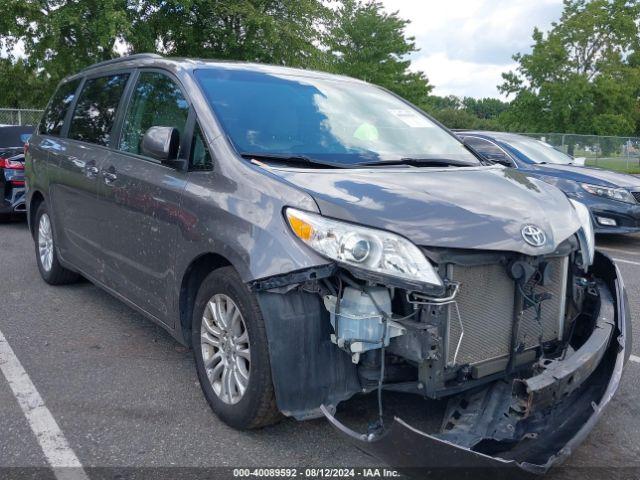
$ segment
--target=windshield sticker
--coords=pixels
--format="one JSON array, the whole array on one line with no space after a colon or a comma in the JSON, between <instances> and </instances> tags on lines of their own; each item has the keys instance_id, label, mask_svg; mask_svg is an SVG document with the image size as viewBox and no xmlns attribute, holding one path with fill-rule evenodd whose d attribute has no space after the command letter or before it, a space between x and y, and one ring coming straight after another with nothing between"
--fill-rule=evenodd
<instances>
[{"instance_id":1,"label":"windshield sticker","mask_svg":"<svg viewBox=\"0 0 640 480\"><path fill-rule=\"evenodd\" d=\"M367 141L371 142L379 140L379 132L377 128L373 125L369 123L363 123L358 127L354 133L354 138L364 141Z\"/></svg>"},{"instance_id":2,"label":"windshield sticker","mask_svg":"<svg viewBox=\"0 0 640 480\"><path fill-rule=\"evenodd\" d=\"M433 128L434 124L432 123L426 118L411 110L405 109L393 109L388 111L408 126L412 128Z\"/></svg>"}]
</instances>

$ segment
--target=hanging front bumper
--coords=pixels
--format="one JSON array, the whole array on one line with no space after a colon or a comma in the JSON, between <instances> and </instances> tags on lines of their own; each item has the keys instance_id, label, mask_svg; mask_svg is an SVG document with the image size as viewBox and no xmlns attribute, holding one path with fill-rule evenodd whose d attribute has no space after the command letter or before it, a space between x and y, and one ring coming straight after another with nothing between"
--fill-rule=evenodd
<instances>
[{"instance_id":1,"label":"hanging front bumper","mask_svg":"<svg viewBox=\"0 0 640 480\"><path fill-rule=\"evenodd\" d=\"M447 476L457 469L472 470L476 475L485 470L495 476L495 467L503 467L506 472L514 470L537 474L541 474L563 461L581 444L598 421L619 386L623 369L631 353L631 332L629 320L629 308L624 284L617 267L609 257L598 252L592 271L600 282L600 308L595 326L591 335L579 349L565 360L558 360L540 375L514 382L514 390L508 389L506 395L520 395L526 410L527 421L515 425L519 440L506 445L495 441L495 437L477 438L478 429L471 425L469 432L476 432L476 437L454 434L444 431L429 433L423 432L397 417L383 432L374 434L359 434L341 423L331 412L331 408L321 407L322 412L335 427L356 443L358 447L393 467L410 472L414 470Z\"/></svg>"}]
</instances>

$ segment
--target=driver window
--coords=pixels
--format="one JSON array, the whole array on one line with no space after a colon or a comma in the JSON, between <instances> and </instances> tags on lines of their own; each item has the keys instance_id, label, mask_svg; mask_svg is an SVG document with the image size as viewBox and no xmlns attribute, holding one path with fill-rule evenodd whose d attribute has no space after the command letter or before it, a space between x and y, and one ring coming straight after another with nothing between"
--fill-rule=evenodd
<instances>
[{"instance_id":1,"label":"driver window","mask_svg":"<svg viewBox=\"0 0 640 480\"><path fill-rule=\"evenodd\" d=\"M499 162L505 164L513 165L513 163L509 156L501 149L490 141L484 139L473 137L465 137L464 142L472 148L486 160L493 162Z\"/></svg>"},{"instance_id":2,"label":"driver window","mask_svg":"<svg viewBox=\"0 0 640 480\"><path fill-rule=\"evenodd\" d=\"M136 154L141 154L141 142L144 134L151 126L167 126L176 128L182 137L189 110L189 106L178 85L167 76L158 72L142 72L139 77L132 95L124 121L119 148L120 150Z\"/></svg>"}]
</instances>

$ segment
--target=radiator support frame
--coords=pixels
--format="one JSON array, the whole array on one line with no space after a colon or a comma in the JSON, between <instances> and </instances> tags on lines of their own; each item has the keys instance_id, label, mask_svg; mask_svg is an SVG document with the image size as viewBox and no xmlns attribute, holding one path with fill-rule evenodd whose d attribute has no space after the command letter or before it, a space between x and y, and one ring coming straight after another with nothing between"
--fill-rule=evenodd
<instances>
[{"instance_id":1,"label":"radiator support frame","mask_svg":"<svg viewBox=\"0 0 640 480\"><path fill-rule=\"evenodd\" d=\"M466 338L477 340L473 330L465 331L465 318L458 319L462 326L455 327L463 335L452 336L452 327L456 326L456 317L464 314L459 295L446 304L444 308L434 309L427 306L422 308L422 322L437 325L442 339L440 354L435 358L428 359L418 365L418 375L422 394L433 399L445 397L459 391L464 391L530 367L545 352L555 351L562 342L566 319L568 286L572 278L571 269L571 255L566 252L541 257L527 257L537 265L543 262L553 262L558 269L559 284L554 284L554 293L560 296L551 310L547 312L547 322L551 327L547 328L542 343L534 342L531 336L524 349L522 343L522 331L531 332L533 319L529 313L523 322L522 308L518 306L524 303L522 298L518 302L518 291L515 280L508 278L512 288L506 289L496 286L495 291L513 295L504 302L505 311L508 306L508 316L504 316L502 330L498 336L505 342L497 355L488 355L473 362L467 361L468 357L452 363L452 357L458 357L461 342ZM459 265L452 262L440 266L448 283L456 284L461 280L454 275L455 269L470 268L480 269L491 266L496 272L500 269L505 278L509 261L519 257L504 256L498 261ZM464 282L460 282L460 290L464 289ZM525 328L517 324L525 322ZM521 321L516 320L519 314Z\"/></svg>"}]
</instances>

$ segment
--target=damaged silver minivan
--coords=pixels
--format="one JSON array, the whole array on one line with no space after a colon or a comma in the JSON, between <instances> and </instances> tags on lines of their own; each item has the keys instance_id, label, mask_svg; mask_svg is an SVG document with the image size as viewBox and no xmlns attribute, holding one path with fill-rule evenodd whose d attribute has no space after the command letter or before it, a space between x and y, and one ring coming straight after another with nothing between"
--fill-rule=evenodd
<instances>
[{"instance_id":1,"label":"damaged silver minivan","mask_svg":"<svg viewBox=\"0 0 640 480\"><path fill-rule=\"evenodd\" d=\"M288 415L301 420L323 416L366 450L397 467L488 467L505 464L540 474L570 454L592 428L618 386L631 343L627 296L618 269L608 257L595 250L593 229L587 208L544 182L498 165L485 165L452 134L410 104L382 89L354 79L280 67L138 55L100 63L62 81L28 146L26 169L29 220L39 269L45 281L55 286L86 277L170 331L180 342L192 346L201 387L215 414L236 428L260 428ZM428 432L409 422L412 412L388 418L398 393L416 398L415 410L428 401L442 403L442 419ZM339 420L338 405L358 394L377 394L377 405L360 430Z\"/></svg>"}]
</instances>

